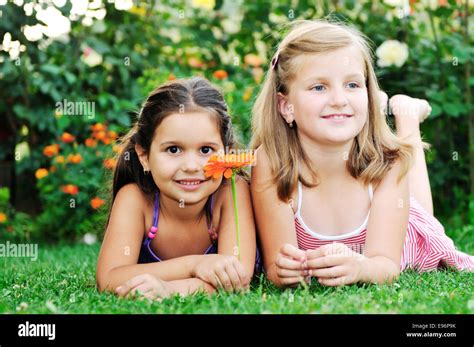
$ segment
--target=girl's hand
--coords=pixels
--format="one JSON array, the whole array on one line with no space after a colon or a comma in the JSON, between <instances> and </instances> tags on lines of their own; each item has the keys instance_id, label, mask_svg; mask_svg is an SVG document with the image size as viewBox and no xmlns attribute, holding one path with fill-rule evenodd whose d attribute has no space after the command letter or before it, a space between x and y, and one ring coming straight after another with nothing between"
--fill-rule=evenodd
<instances>
[{"instance_id":1,"label":"girl's hand","mask_svg":"<svg viewBox=\"0 0 474 347\"><path fill-rule=\"evenodd\" d=\"M389 102L392 112L395 117L409 117L415 120L419 123L423 122L430 114L432 109L427 101L423 99L412 98L408 96L399 94L391 97Z\"/></svg>"},{"instance_id":2,"label":"girl's hand","mask_svg":"<svg viewBox=\"0 0 474 347\"><path fill-rule=\"evenodd\" d=\"M276 273L278 276L280 283L285 286L293 286L298 284L305 280L308 282L310 279L308 270L306 268L306 253L291 244L284 244L280 250L275 262L276 268Z\"/></svg>"},{"instance_id":3,"label":"girl's hand","mask_svg":"<svg viewBox=\"0 0 474 347\"><path fill-rule=\"evenodd\" d=\"M318 281L323 285L330 286L337 286L355 283L359 281L363 265L363 260L366 259L363 255L353 251L342 243L334 243L322 246L317 249L306 251L307 257L307 264L310 276L318 277Z\"/></svg>"},{"instance_id":4,"label":"girl's hand","mask_svg":"<svg viewBox=\"0 0 474 347\"><path fill-rule=\"evenodd\" d=\"M134 277L121 286L116 288L116 292L119 297L140 296L152 300L160 300L169 297L173 292L167 282L160 279L150 274L143 274Z\"/></svg>"},{"instance_id":5,"label":"girl's hand","mask_svg":"<svg viewBox=\"0 0 474 347\"><path fill-rule=\"evenodd\" d=\"M200 279L211 284L216 288L223 288L228 291L236 290L236 291L249 289L250 282L250 278L240 262L235 256L230 256L218 254L210 254L202 257L202 259L197 263L192 271L192 276Z\"/></svg>"}]
</instances>

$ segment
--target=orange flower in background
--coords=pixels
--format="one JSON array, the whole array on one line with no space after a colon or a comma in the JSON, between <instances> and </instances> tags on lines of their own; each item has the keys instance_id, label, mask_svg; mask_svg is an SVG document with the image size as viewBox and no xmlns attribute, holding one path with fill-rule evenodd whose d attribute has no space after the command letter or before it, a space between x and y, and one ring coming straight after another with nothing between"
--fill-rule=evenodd
<instances>
[{"instance_id":1,"label":"orange flower in background","mask_svg":"<svg viewBox=\"0 0 474 347\"><path fill-rule=\"evenodd\" d=\"M88 147L95 147L97 145L97 141L91 138L87 138L85 141L85 145Z\"/></svg>"},{"instance_id":2,"label":"orange flower in background","mask_svg":"<svg viewBox=\"0 0 474 347\"><path fill-rule=\"evenodd\" d=\"M108 169L112 169L114 168L116 164L116 160L113 158L108 158L110 159L105 159L103 163L104 163L104 167Z\"/></svg>"},{"instance_id":3,"label":"orange flower in background","mask_svg":"<svg viewBox=\"0 0 474 347\"><path fill-rule=\"evenodd\" d=\"M47 176L48 174L48 170L44 168L39 168L41 169L36 170L35 175L35 177L39 180Z\"/></svg>"},{"instance_id":4,"label":"orange flower in background","mask_svg":"<svg viewBox=\"0 0 474 347\"><path fill-rule=\"evenodd\" d=\"M0 213L0 223L5 223L7 221L7 217L5 213Z\"/></svg>"},{"instance_id":5,"label":"orange flower in background","mask_svg":"<svg viewBox=\"0 0 474 347\"><path fill-rule=\"evenodd\" d=\"M106 138L106 132L102 130L101 131L95 132L94 132L93 136L98 140L102 140Z\"/></svg>"},{"instance_id":6,"label":"orange flower in background","mask_svg":"<svg viewBox=\"0 0 474 347\"><path fill-rule=\"evenodd\" d=\"M91 128L93 132L104 131L105 131L106 127L102 124L101 123L97 123L93 125L92 124Z\"/></svg>"},{"instance_id":7,"label":"orange flower in background","mask_svg":"<svg viewBox=\"0 0 474 347\"><path fill-rule=\"evenodd\" d=\"M56 166L51 166L50 168L50 172L53 173L57 171Z\"/></svg>"},{"instance_id":8,"label":"orange flower in background","mask_svg":"<svg viewBox=\"0 0 474 347\"><path fill-rule=\"evenodd\" d=\"M58 154L60 148L58 144L55 144L47 146L43 149L43 154L46 156L51 158L53 156Z\"/></svg>"},{"instance_id":9,"label":"orange flower in background","mask_svg":"<svg viewBox=\"0 0 474 347\"><path fill-rule=\"evenodd\" d=\"M70 162L74 164L77 164L81 162L82 160L82 156L79 154L70 154L67 159L69 163Z\"/></svg>"},{"instance_id":10,"label":"orange flower in background","mask_svg":"<svg viewBox=\"0 0 474 347\"><path fill-rule=\"evenodd\" d=\"M111 143L111 139L108 137L106 137L100 140L106 145L109 145Z\"/></svg>"},{"instance_id":11,"label":"orange flower in background","mask_svg":"<svg viewBox=\"0 0 474 347\"><path fill-rule=\"evenodd\" d=\"M176 76L174 74L170 74L168 77L168 79L169 81L176 80Z\"/></svg>"},{"instance_id":12,"label":"orange flower in background","mask_svg":"<svg viewBox=\"0 0 474 347\"><path fill-rule=\"evenodd\" d=\"M258 55L254 54L246 54L244 58L244 63L248 65L250 65L254 67L258 67L258 66L262 65L262 60Z\"/></svg>"},{"instance_id":13,"label":"orange flower in background","mask_svg":"<svg viewBox=\"0 0 474 347\"><path fill-rule=\"evenodd\" d=\"M61 137L61 140L66 143L72 143L75 139L75 138L72 134L65 132L64 132Z\"/></svg>"},{"instance_id":14,"label":"orange flower in background","mask_svg":"<svg viewBox=\"0 0 474 347\"><path fill-rule=\"evenodd\" d=\"M64 156L60 155L55 158L55 162L61 164L65 162L65 160Z\"/></svg>"},{"instance_id":15,"label":"orange flower in background","mask_svg":"<svg viewBox=\"0 0 474 347\"><path fill-rule=\"evenodd\" d=\"M254 154L244 153L238 154L214 155L209 158L207 163L204 167L206 177L220 178L223 174L225 178L229 179L232 175L234 170L241 168L245 166L253 164L255 160Z\"/></svg>"},{"instance_id":16,"label":"orange flower in background","mask_svg":"<svg viewBox=\"0 0 474 347\"><path fill-rule=\"evenodd\" d=\"M216 70L213 74L213 76L217 79L222 80L227 78L228 77L228 73L224 70Z\"/></svg>"},{"instance_id":17,"label":"orange flower in background","mask_svg":"<svg viewBox=\"0 0 474 347\"><path fill-rule=\"evenodd\" d=\"M93 209L97 209L101 207L105 202L104 200L98 197L96 197L90 201L90 203Z\"/></svg>"},{"instance_id":18,"label":"orange flower in background","mask_svg":"<svg viewBox=\"0 0 474 347\"><path fill-rule=\"evenodd\" d=\"M112 131L108 131L108 135L110 139L114 140L118 138L118 134L114 131L110 130Z\"/></svg>"},{"instance_id":19,"label":"orange flower in background","mask_svg":"<svg viewBox=\"0 0 474 347\"><path fill-rule=\"evenodd\" d=\"M64 193L72 195L74 195L78 194L78 187L76 185L68 184L66 185L61 187L61 189Z\"/></svg>"}]
</instances>

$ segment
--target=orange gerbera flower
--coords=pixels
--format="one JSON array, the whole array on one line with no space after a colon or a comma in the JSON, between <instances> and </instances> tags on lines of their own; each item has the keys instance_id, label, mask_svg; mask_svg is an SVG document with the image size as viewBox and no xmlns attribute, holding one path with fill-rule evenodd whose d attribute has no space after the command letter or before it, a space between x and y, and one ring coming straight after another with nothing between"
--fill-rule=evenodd
<instances>
[{"instance_id":1,"label":"orange gerbera flower","mask_svg":"<svg viewBox=\"0 0 474 347\"><path fill-rule=\"evenodd\" d=\"M61 187L61 189L64 193L72 195L74 195L78 194L78 187L76 185L68 184L66 185Z\"/></svg>"},{"instance_id":2,"label":"orange gerbera flower","mask_svg":"<svg viewBox=\"0 0 474 347\"><path fill-rule=\"evenodd\" d=\"M207 163L204 167L206 177L220 178L223 174L225 178L229 179L232 175L233 171L248 165L251 165L255 160L254 154L244 153L238 154L214 155L209 158Z\"/></svg>"},{"instance_id":3,"label":"orange gerbera flower","mask_svg":"<svg viewBox=\"0 0 474 347\"><path fill-rule=\"evenodd\" d=\"M105 202L104 200L98 197L96 197L90 201L90 203L93 209L97 209L101 207Z\"/></svg>"},{"instance_id":4,"label":"orange gerbera flower","mask_svg":"<svg viewBox=\"0 0 474 347\"><path fill-rule=\"evenodd\" d=\"M58 144L54 144L52 145L46 146L43 150L43 154L48 157L51 157L59 153L59 146Z\"/></svg>"},{"instance_id":5,"label":"orange gerbera flower","mask_svg":"<svg viewBox=\"0 0 474 347\"><path fill-rule=\"evenodd\" d=\"M75 138L72 134L65 132L64 132L61 137L61 140L66 143L72 143L75 139Z\"/></svg>"},{"instance_id":6,"label":"orange gerbera flower","mask_svg":"<svg viewBox=\"0 0 474 347\"><path fill-rule=\"evenodd\" d=\"M0 223L5 223L7 220L7 215L4 213L0 213Z\"/></svg>"},{"instance_id":7,"label":"orange gerbera flower","mask_svg":"<svg viewBox=\"0 0 474 347\"><path fill-rule=\"evenodd\" d=\"M48 174L48 170L44 168L41 168L37 170L36 169L35 176L38 180L43 178L47 176Z\"/></svg>"}]
</instances>

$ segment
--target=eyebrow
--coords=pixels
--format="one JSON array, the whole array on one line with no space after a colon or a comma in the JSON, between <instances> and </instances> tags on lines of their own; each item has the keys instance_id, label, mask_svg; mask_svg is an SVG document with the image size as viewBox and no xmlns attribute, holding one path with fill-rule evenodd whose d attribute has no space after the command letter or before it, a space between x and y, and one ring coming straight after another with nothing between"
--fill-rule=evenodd
<instances>
[{"instance_id":1,"label":"eyebrow","mask_svg":"<svg viewBox=\"0 0 474 347\"><path fill-rule=\"evenodd\" d=\"M161 143L160 142L160 146L173 145L182 145L182 143L178 141L166 141ZM203 142L198 145L203 146L205 145L218 147L220 145L214 142Z\"/></svg>"},{"instance_id":2,"label":"eyebrow","mask_svg":"<svg viewBox=\"0 0 474 347\"><path fill-rule=\"evenodd\" d=\"M305 82L320 81L320 80L325 81L329 80L330 78L326 76L313 76L306 79ZM353 73L345 76L344 79L359 78L363 78L361 79L365 80L365 76L360 73Z\"/></svg>"}]
</instances>

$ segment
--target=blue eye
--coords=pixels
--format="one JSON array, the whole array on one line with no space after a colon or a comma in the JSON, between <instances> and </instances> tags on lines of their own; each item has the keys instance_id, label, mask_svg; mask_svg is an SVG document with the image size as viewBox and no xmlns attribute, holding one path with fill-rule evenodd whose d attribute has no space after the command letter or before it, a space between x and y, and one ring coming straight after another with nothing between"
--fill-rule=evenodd
<instances>
[{"instance_id":1,"label":"blue eye","mask_svg":"<svg viewBox=\"0 0 474 347\"><path fill-rule=\"evenodd\" d=\"M353 88L357 88L359 87L358 83L354 82L351 82L346 85L350 86L351 90Z\"/></svg>"},{"instance_id":2,"label":"blue eye","mask_svg":"<svg viewBox=\"0 0 474 347\"><path fill-rule=\"evenodd\" d=\"M202 154L207 155L213 152L213 149L212 148L208 146L205 146L200 149L200 150Z\"/></svg>"},{"instance_id":3,"label":"blue eye","mask_svg":"<svg viewBox=\"0 0 474 347\"><path fill-rule=\"evenodd\" d=\"M322 85L317 85L312 88L312 89L316 91L323 91L322 87L323 88L326 88Z\"/></svg>"},{"instance_id":4,"label":"blue eye","mask_svg":"<svg viewBox=\"0 0 474 347\"><path fill-rule=\"evenodd\" d=\"M180 152L181 151L179 147L177 146L171 146L167 148L166 151L171 154L176 154Z\"/></svg>"}]
</instances>

